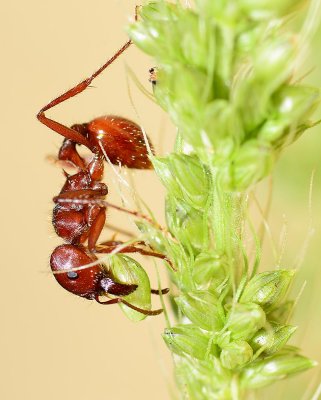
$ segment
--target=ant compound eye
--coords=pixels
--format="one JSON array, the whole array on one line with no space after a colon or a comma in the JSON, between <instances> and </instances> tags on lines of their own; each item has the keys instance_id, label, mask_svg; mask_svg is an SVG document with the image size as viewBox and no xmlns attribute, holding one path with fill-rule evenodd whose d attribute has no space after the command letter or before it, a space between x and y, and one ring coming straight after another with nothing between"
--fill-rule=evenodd
<instances>
[{"instance_id":1,"label":"ant compound eye","mask_svg":"<svg viewBox=\"0 0 321 400\"><path fill-rule=\"evenodd\" d=\"M67 277L72 280L74 280L78 278L79 276L80 275L76 272L74 271L70 271L67 273Z\"/></svg>"}]
</instances>

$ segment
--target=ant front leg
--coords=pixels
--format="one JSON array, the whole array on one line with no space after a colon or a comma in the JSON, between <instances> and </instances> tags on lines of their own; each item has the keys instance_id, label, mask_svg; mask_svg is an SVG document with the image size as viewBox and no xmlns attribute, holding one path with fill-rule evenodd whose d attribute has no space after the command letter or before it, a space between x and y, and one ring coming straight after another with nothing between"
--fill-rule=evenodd
<instances>
[{"instance_id":1,"label":"ant front leg","mask_svg":"<svg viewBox=\"0 0 321 400\"><path fill-rule=\"evenodd\" d=\"M117 282L114 281L111 276L107 276L102 279L101 279L99 283L101 288L105 291L103 292L106 293L117 296L126 296L132 293L136 290L138 286L135 284L125 284Z\"/></svg>"},{"instance_id":2,"label":"ant front leg","mask_svg":"<svg viewBox=\"0 0 321 400\"><path fill-rule=\"evenodd\" d=\"M138 247L132 246L127 246L119 251L119 253L132 253L136 252L143 255L156 257L162 259L166 261L172 266L171 262L167 259L167 257L159 253L148 251L145 250ZM96 249L96 253L110 253L122 244L124 243L122 242L110 241L106 241L108 242L100 243L99 246L104 246L104 247L97 250ZM164 295L168 293L170 289L168 288L164 288L166 289L151 289L151 293L156 295L160 295L160 294Z\"/></svg>"},{"instance_id":3,"label":"ant front leg","mask_svg":"<svg viewBox=\"0 0 321 400\"><path fill-rule=\"evenodd\" d=\"M117 304L122 303L126 305L128 307L138 312L148 316L155 316L161 314L163 311L163 309L153 310L146 310L135 306L129 303L123 299L121 298L117 298L106 301L102 301L100 300L98 295L95 295L95 299L99 304L106 305Z\"/></svg>"},{"instance_id":4,"label":"ant front leg","mask_svg":"<svg viewBox=\"0 0 321 400\"><path fill-rule=\"evenodd\" d=\"M92 150L90 143L86 137L80 132L74 129L68 127L58 122L47 117L45 114L46 111L67 100L79 94L84 91L99 74L100 74L111 64L133 43L129 40L102 66L89 77L84 80L72 88L56 98L46 105L38 112L37 117L39 121L57 133L70 140L77 143L77 144L81 144Z\"/></svg>"}]
</instances>

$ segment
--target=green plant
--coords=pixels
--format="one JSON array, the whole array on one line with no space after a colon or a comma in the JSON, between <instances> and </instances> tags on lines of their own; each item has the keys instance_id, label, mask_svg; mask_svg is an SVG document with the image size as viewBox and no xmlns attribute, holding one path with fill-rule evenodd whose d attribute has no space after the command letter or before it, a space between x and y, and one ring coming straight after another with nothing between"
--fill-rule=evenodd
<instances>
[{"instance_id":1,"label":"green plant","mask_svg":"<svg viewBox=\"0 0 321 400\"><path fill-rule=\"evenodd\" d=\"M148 3L139 9L139 19L128 28L132 41L145 52L155 58L158 70L154 93L157 102L170 116L178 131L174 152L165 157L151 157L155 170L167 190L166 205L166 218L170 236L146 222L139 222L138 227L153 247L171 259L178 271L169 273L178 293L173 302L177 324L166 329L162 337L174 355L176 374L183 398L195 400L245 399L250 391L305 370L316 364L300 354L300 349L286 344L297 328L287 324L293 305L288 298L288 292L296 271L278 268L259 273L261 242L249 219L248 193L253 186L269 175L285 147L292 143L305 131L314 125L309 118L320 100L319 91L296 81L295 72L301 55L302 41L291 30L294 25L288 15L303 5L301 0L256 1L250 0L195 0L195 8L184 7L180 2L171 3L161 0ZM256 242L254 262L244 239L246 230L251 230Z\"/></svg>"}]
</instances>

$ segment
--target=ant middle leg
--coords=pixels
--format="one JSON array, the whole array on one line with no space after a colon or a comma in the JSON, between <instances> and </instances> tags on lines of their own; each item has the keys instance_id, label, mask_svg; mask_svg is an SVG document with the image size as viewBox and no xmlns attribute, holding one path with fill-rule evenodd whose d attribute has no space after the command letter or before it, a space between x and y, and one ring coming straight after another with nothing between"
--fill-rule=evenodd
<instances>
[{"instance_id":1,"label":"ant middle leg","mask_svg":"<svg viewBox=\"0 0 321 400\"><path fill-rule=\"evenodd\" d=\"M119 252L122 253L138 253L142 255L149 256L161 259L167 262L174 271L175 271L175 269L172 263L168 258L166 255L153 251L146 250L132 245L128 245L127 247L121 248ZM107 242L100 243L99 246L102 246L95 252L100 253L109 253L116 249L124 243L120 241L105 241ZM142 244L144 245L146 243L139 242L136 244Z\"/></svg>"}]
</instances>

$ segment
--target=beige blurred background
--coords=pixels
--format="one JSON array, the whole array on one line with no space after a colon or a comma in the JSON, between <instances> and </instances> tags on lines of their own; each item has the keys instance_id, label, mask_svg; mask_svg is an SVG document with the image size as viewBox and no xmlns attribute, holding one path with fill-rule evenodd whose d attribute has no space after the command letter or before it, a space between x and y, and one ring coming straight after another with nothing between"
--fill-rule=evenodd
<instances>
[{"instance_id":1,"label":"beige blurred background","mask_svg":"<svg viewBox=\"0 0 321 400\"><path fill-rule=\"evenodd\" d=\"M59 287L49 273L48 262L52 249L62 241L55 236L50 223L51 199L60 189L64 181L60 170L45 159L47 155L56 155L62 138L37 122L35 115L42 106L91 73L119 48L127 39L123 29L134 10L135 1L130 0L54 1L30 0L26 2L3 2L1 9L1 132L1 263L0 394L0 400L66 399L70 400L101 399L163 400L169 398L168 390L171 385L171 359L159 335L165 324L162 316L134 324L126 319L117 306L104 307L71 295ZM306 354L320 361L320 287L321 271L320 254L321 220L320 129L314 129L289 150L279 164L275 176L275 192L270 222L273 239L277 242L286 220L288 232L282 266L291 267L308 235L309 219L308 195L311 173L315 170L311 215L315 231L298 277L297 292L306 278L307 283L296 309L295 320L300 326L293 342L302 345ZM126 116L142 123L150 135L159 154L171 147L173 129L159 109L130 84L130 100L125 62L149 90L148 71L153 63L133 46L94 83L95 87L51 111L50 116L69 125L76 122L86 122L97 116L110 113ZM258 398L290 399L302 400L305 389L318 383L318 374L316 370L272 387ZM162 188L151 172L135 175L137 189L162 222ZM319 63L320 43L316 39L308 65ZM110 220L116 224L130 224L129 219L110 211ZM273 263L270 244L267 240L265 265L268 269ZM307 79L321 85L320 66ZM113 174L107 169L106 180L112 186ZM115 187L110 198L118 201ZM103 237L110 238L111 232L106 230ZM143 260L149 272L153 267ZM156 276L151 272L154 285Z\"/></svg>"}]
</instances>

